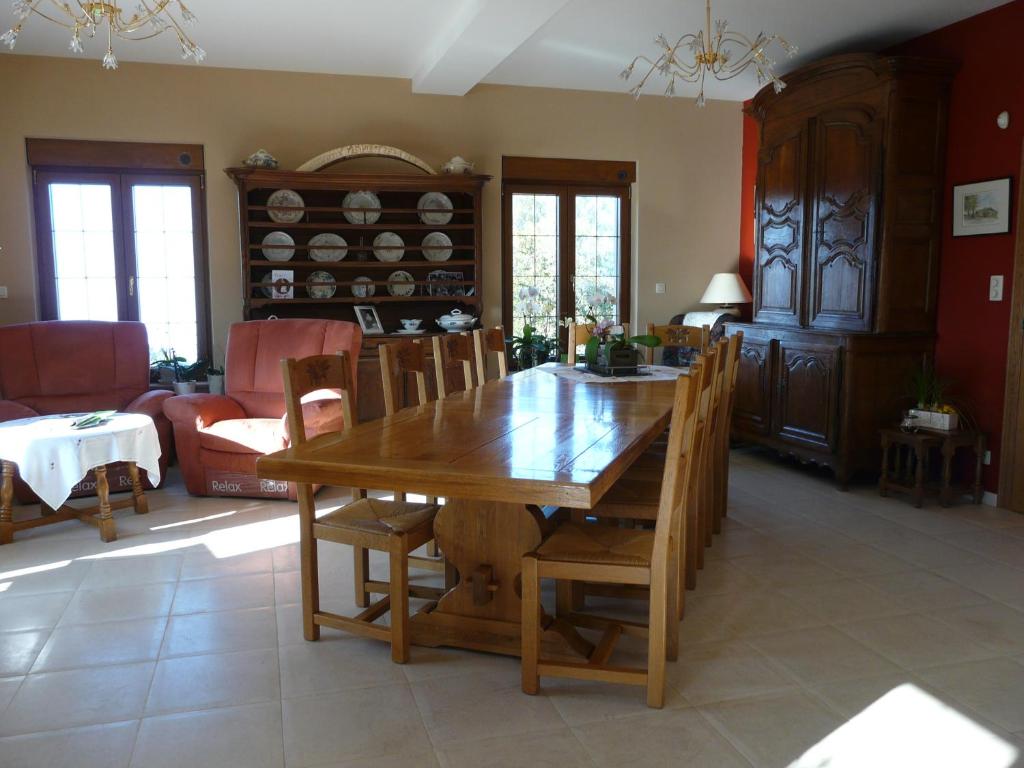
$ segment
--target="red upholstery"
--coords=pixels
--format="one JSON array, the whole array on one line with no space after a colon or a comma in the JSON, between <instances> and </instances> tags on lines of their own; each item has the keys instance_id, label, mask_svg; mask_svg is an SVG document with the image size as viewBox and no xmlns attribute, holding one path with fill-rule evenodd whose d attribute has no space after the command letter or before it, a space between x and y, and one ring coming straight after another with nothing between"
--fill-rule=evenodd
<instances>
[{"instance_id":1,"label":"red upholstery","mask_svg":"<svg viewBox=\"0 0 1024 768\"><path fill-rule=\"evenodd\" d=\"M255 476L256 460L263 454L284 448L289 444L280 360L347 351L351 358L354 383L363 334L358 325L352 322L306 319L239 322L231 326L227 342L225 395L196 394L172 397L163 404L164 412L173 424L178 456L186 486L193 495L242 496L296 499L295 484L262 480ZM307 436L338 430L344 425L337 393L323 392L304 399Z\"/></svg>"},{"instance_id":2,"label":"red upholstery","mask_svg":"<svg viewBox=\"0 0 1024 768\"><path fill-rule=\"evenodd\" d=\"M171 396L170 392L149 389L149 349L146 327L140 322L46 321L0 327L0 422L35 415L108 409L150 415L156 424L162 451L160 466L162 482L174 450L170 423L162 411L163 402ZM20 482L16 488L22 502L34 501L36 497ZM125 487L111 471L108 475L114 488ZM95 488L88 480L81 484L84 489ZM73 495L85 495L84 490Z\"/></svg>"}]
</instances>

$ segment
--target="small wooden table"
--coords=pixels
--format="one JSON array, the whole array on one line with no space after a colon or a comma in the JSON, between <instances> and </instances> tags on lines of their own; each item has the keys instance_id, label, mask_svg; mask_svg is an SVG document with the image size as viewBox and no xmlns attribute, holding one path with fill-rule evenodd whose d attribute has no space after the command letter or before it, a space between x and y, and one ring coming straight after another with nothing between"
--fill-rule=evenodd
<instances>
[{"instance_id":1,"label":"small wooden table","mask_svg":"<svg viewBox=\"0 0 1024 768\"><path fill-rule=\"evenodd\" d=\"M879 483L879 494L886 497L890 490L910 491L915 507L921 507L926 487L929 453L936 448L942 455L942 473L939 491L940 504L945 508L950 505L957 490L971 490L975 504L981 504L983 493L981 481L983 459L986 448L986 437L984 433L972 430L945 431L922 429L907 431L897 428L880 429L882 453L881 475ZM968 486L955 486L952 481L952 466L957 449L972 448L975 454L975 472L973 485ZM891 454L895 448L895 462Z\"/></svg>"},{"instance_id":2,"label":"small wooden table","mask_svg":"<svg viewBox=\"0 0 1024 768\"><path fill-rule=\"evenodd\" d=\"M521 607L519 584L522 556L540 545L545 527L544 505L591 509L634 460L668 427L673 404L674 382L662 381L611 384L573 382L536 368L419 406L336 433L323 435L297 446L259 458L256 472L263 478L423 494L447 499L433 523L436 542L458 574L458 583L437 602L416 614L409 623L413 644L444 645L519 656ZM580 658L593 648L560 619L552 619L544 636L545 652L556 658Z\"/></svg>"},{"instance_id":3,"label":"small wooden table","mask_svg":"<svg viewBox=\"0 0 1024 768\"><path fill-rule=\"evenodd\" d=\"M79 415L40 416L0 423L0 545L12 543L15 531L76 519L98 526L103 542L113 542L118 537L112 511L132 506L136 514L147 514L148 507L139 472L140 465L146 469L154 486L159 480L159 440L152 419L142 414L114 414L109 421L97 427L75 430L70 425ZM21 467L20 476L40 498L40 516L25 520L13 521L13 480ZM107 470L109 466L121 462L127 465L131 482L131 497L111 502ZM66 503L77 481L84 479L91 470L95 475L97 504L76 508Z\"/></svg>"}]
</instances>

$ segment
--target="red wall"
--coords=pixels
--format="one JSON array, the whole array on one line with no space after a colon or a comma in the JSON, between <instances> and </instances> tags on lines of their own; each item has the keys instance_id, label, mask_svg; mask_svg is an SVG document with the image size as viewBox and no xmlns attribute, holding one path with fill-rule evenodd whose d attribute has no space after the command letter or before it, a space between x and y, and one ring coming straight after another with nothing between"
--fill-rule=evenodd
<instances>
[{"instance_id":1,"label":"red wall","mask_svg":"<svg viewBox=\"0 0 1024 768\"><path fill-rule=\"evenodd\" d=\"M1021 36L1024 31L1024 0L1018 0L894 47L889 53L950 58L962 64L953 84L950 110L938 310L936 365L940 376L953 382L949 394L968 408L988 435L993 464L985 469L985 489L997 490L1014 254L1014 233L953 239L951 233L952 185L1005 176L1013 177L1013 202L1016 206L1024 131L1024 69L1019 58ZM756 127L744 125L743 190L741 232L741 270L753 268L753 198L750 192L756 172ZM988 301L989 275L1004 275L1004 301ZM1002 110L1010 111L1011 123L1008 130L998 129L994 120Z\"/></svg>"},{"instance_id":2,"label":"red wall","mask_svg":"<svg viewBox=\"0 0 1024 768\"><path fill-rule=\"evenodd\" d=\"M741 195L740 248L739 271L749 288L753 288L752 282L755 253L755 244L754 195L757 176L757 160L760 138L760 126L756 120L744 112L743 119L743 135Z\"/></svg>"}]
</instances>

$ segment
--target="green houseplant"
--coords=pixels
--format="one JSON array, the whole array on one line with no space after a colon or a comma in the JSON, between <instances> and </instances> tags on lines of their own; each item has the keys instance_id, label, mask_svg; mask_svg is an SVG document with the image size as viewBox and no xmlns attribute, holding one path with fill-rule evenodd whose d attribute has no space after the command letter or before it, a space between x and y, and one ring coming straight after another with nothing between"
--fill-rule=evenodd
<instances>
[{"instance_id":1,"label":"green houseplant","mask_svg":"<svg viewBox=\"0 0 1024 768\"><path fill-rule=\"evenodd\" d=\"M551 338L539 332L534 320L543 310L540 293L536 287L523 287L518 291L519 309L523 313L525 321L520 334L511 336L507 341L518 368L524 370L550 361L559 344L557 338Z\"/></svg>"},{"instance_id":2,"label":"green houseplant","mask_svg":"<svg viewBox=\"0 0 1024 768\"><path fill-rule=\"evenodd\" d=\"M646 334L627 337L620 326L610 318L599 319L598 314L610 315L615 303L615 296L599 290L590 299L590 306L583 315L592 335L585 346L585 359L587 368L597 373L608 375L616 373L623 374L636 373L640 362L640 354L636 345L652 348L661 345L661 338Z\"/></svg>"}]
</instances>

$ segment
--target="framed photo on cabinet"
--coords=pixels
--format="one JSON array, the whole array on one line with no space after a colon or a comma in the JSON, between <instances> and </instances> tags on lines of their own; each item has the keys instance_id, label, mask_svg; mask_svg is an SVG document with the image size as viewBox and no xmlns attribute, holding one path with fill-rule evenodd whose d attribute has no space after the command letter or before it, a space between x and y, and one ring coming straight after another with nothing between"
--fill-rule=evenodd
<instances>
[{"instance_id":1,"label":"framed photo on cabinet","mask_svg":"<svg viewBox=\"0 0 1024 768\"><path fill-rule=\"evenodd\" d=\"M375 307L371 305L355 305L354 309L357 319L361 328L366 335L379 335L385 333L380 319Z\"/></svg>"},{"instance_id":2,"label":"framed photo on cabinet","mask_svg":"<svg viewBox=\"0 0 1024 768\"><path fill-rule=\"evenodd\" d=\"M1007 177L968 184L953 186L953 237L1009 233L1012 216L1011 212L1010 197L1011 179Z\"/></svg>"}]
</instances>

